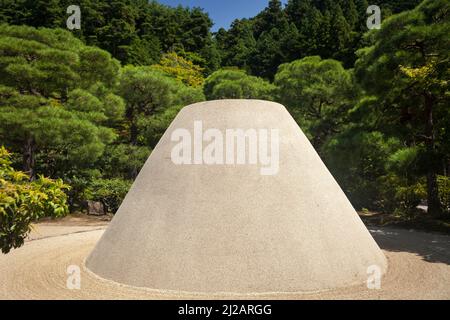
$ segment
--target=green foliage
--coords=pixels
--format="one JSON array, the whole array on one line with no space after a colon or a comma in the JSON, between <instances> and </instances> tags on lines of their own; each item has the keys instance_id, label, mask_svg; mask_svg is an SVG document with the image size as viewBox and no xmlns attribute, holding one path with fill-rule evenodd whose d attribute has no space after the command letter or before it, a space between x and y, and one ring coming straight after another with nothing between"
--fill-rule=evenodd
<instances>
[{"instance_id":1,"label":"green foliage","mask_svg":"<svg viewBox=\"0 0 450 320\"><path fill-rule=\"evenodd\" d=\"M88 165L100 157L106 145L114 139L115 133L106 125L122 117L124 106L122 99L114 95L108 87L115 82L119 66L118 62L112 59L108 53L95 48L86 47L67 31L2 25L0 29L0 124L0 136L5 144L14 151L22 153L24 158L23 168L31 177L35 177L36 154L45 149L47 153L58 155L51 161L67 167L68 162L81 167ZM56 171L53 166L49 171Z\"/></svg>"},{"instance_id":2,"label":"green foliage","mask_svg":"<svg viewBox=\"0 0 450 320\"><path fill-rule=\"evenodd\" d=\"M249 71L254 75L272 79L276 72L278 65L305 57L317 55L325 59L331 58L342 61L346 68L352 67L356 59L355 51L364 45L363 34L367 31L366 22L368 16L366 12L369 4L366 0L335 0L331 1L309 0L289 0L283 10L280 0L270 0L266 8L254 17L250 19L235 20L229 30L220 29L216 36L217 43L222 59L222 66L234 66ZM421 0L387 0L376 3L381 6L383 20L391 14L411 9L418 4Z\"/></svg>"},{"instance_id":3,"label":"green foliage","mask_svg":"<svg viewBox=\"0 0 450 320\"><path fill-rule=\"evenodd\" d=\"M340 60L346 68L352 67L356 59L355 51L364 45L363 34L367 31L366 22L368 16L366 12L369 4L366 0L336 0L330 1L308 0L289 0L283 9L280 0L271 0L266 8L252 19L235 20L229 30L220 29L216 36L217 46L220 51L222 59L222 66L235 66L251 72L255 75L269 79L273 79L279 65L309 56L319 55L324 59L333 59ZM383 19L392 13L396 13L407 9L411 9L421 1L419 0L379 1L383 15Z\"/></svg>"},{"instance_id":4,"label":"green foliage","mask_svg":"<svg viewBox=\"0 0 450 320\"><path fill-rule=\"evenodd\" d=\"M234 99L253 99L274 100L273 95L275 88L273 85L257 77L247 75L245 71L229 69L230 70L221 70L217 71L207 78L204 85L204 91L205 95L208 100L221 99L225 99L229 98Z\"/></svg>"},{"instance_id":5,"label":"green foliage","mask_svg":"<svg viewBox=\"0 0 450 320\"><path fill-rule=\"evenodd\" d=\"M386 174L379 179L382 187L381 197L385 199L384 204L384 209L398 213L408 213L413 212L415 208L419 205L421 200L426 198L426 190L424 180L417 175L419 163L419 157L421 150L417 147L409 147L405 148L400 148L390 154L385 163L385 168Z\"/></svg>"},{"instance_id":6,"label":"green foliage","mask_svg":"<svg viewBox=\"0 0 450 320\"><path fill-rule=\"evenodd\" d=\"M89 189L90 184L94 181L102 178L102 173L97 169L81 169L77 168L71 169L66 168L61 174L64 181L70 185L70 189L67 193L70 212L82 212L85 208L85 204L86 200L90 198L91 193Z\"/></svg>"},{"instance_id":7,"label":"green foliage","mask_svg":"<svg viewBox=\"0 0 450 320\"><path fill-rule=\"evenodd\" d=\"M399 148L399 141L395 139L389 139L379 132L366 132L365 128L353 127L348 127L340 133L331 138L321 149L322 156L326 164L337 180L355 207L360 209L364 207L373 210L384 210L385 208L381 194L383 190L384 186L380 184L379 178L386 175L385 164L385 159Z\"/></svg>"},{"instance_id":8,"label":"green foliage","mask_svg":"<svg viewBox=\"0 0 450 320\"><path fill-rule=\"evenodd\" d=\"M11 150L22 153L24 170L34 179L37 171L56 177L62 177L73 185L73 189L69 192L71 209L77 209L87 197L89 186L98 179L134 179L151 150L142 143L151 142L154 147L156 137L160 136L170 122L162 119L174 119L167 110L204 100L201 88L190 87L157 68L128 66L122 69L117 61L111 58L110 54L97 48L86 46L67 31L2 25L0 29L0 97L0 137ZM195 72L201 70L182 58L177 56L178 62L186 63L185 67L191 66ZM153 129L141 124L159 122ZM196 72L194 77L203 77Z\"/></svg>"},{"instance_id":9,"label":"green foliage","mask_svg":"<svg viewBox=\"0 0 450 320\"><path fill-rule=\"evenodd\" d=\"M400 215L411 214L415 209L426 196L426 189L423 181L409 181L404 177L393 174L389 174L379 178L380 188L380 199L383 199L381 207L383 211Z\"/></svg>"},{"instance_id":10,"label":"green foliage","mask_svg":"<svg viewBox=\"0 0 450 320\"><path fill-rule=\"evenodd\" d=\"M66 203L67 199L65 192L69 187L60 180L53 180L40 176L37 180L30 182L28 177L25 173L14 170L11 166L11 156L4 147L0 147L0 247L2 252L6 254L13 248L17 248L23 245L24 241L31 229L31 223L42 217L50 216L53 217L60 217L68 213L68 208Z\"/></svg>"},{"instance_id":11,"label":"green foliage","mask_svg":"<svg viewBox=\"0 0 450 320\"><path fill-rule=\"evenodd\" d=\"M355 101L355 91L351 73L347 70L345 70L340 62L333 60L321 60L319 56L308 57L286 64L280 66L274 82L277 87L278 100L285 105L286 105L296 119L312 140L315 147L319 148L326 140L329 136L339 132L340 128L346 122L347 114Z\"/></svg>"},{"instance_id":12,"label":"green foliage","mask_svg":"<svg viewBox=\"0 0 450 320\"><path fill-rule=\"evenodd\" d=\"M402 148L400 141L395 138L390 138L379 132L365 132L364 128L350 127L331 139L323 146L322 151L325 162L340 184L355 207L359 209L364 208L385 212L403 214L412 212L422 199L426 198L426 193L423 179L413 174L417 169L417 158L418 150L414 148Z\"/></svg>"},{"instance_id":13,"label":"green foliage","mask_svg":"<svg viewBox=\"0 0 450 320\"><path fill-rule=\"evenodd\" d=\"M419 0L379 0L378 3L384 12L388 13L386 16L393 14L399 13L403 11L414 9L414 8L423 1Z\"/></svg>"},{"instance_id":14,"label":"green foliage","mask_svg":"<svg viewBox=\"0 0 450 320\"><path fill-rule=\"evenodd\" d=\"M448 132L447 127L449 95L448 84L450 65L448 41L450 30L450 3L445 0L426 0L413 10L394 15L383 23L381 30L368 33L368 39L373 45L358 52L359 58L356 64L356 73L366 92L377 97L377 107L381 109L380 115L385 126L394 128L396 135L409 146L421 146L423 162L424 162L422 175L426 176L429 212L438 216L442 211L437 180L437 175L441 167L440 159L449 157L447 145Z\"/></svg>"},{"instance_id":15,"label":"green foliage","mask_svg":"<svg viewBox=\"0 0 450 320\"><path fill-rule=\"evenodd\" d=\"M101 200L112 213L116 211L129 186L169 125L183 106L206 99L237 98L275 100L285 105L308 136L356 207L405 214L411 212L420 201L427 198L432 214L449 208L448 173L450 169L450 121L448 81L449 77L449 4L447 0L428 0L414 8L421 0L380 0L383 24L381 30L372 30L365 37L368 0L289 0L284 8L280 0L269 0L266 8L253 18L235 20L228 30L221 29L213 36L210 31L213 21L199 8L170 7L143 0L78 0L82 13L82 30L64 31L69 0L2 0L0 6L0 29L0 141L22 157L14 157L14 166L20 166L33 179L39 171L48 176L62 178L73 187L67 193L71 210L79 210L86 199Z\"/></svg>"},{"instance_id":16,"label":"green foliage","mask_svg":"<svg viewBox=\"0 0 450 320\"><path fill-rule=\"evenodd\" d=\"M93 182L90 186L90 199L96 201L102 202L109 213L116 213L129 190L131 186L132 182L130 181L116 178L114 179L98 179Z\"/></svg>"},{"instance_id":17,"label":"green foliage","mask_svg":"<svg viewBox=\"0 0 450 320\"><path fill-rule=\"evenodd\" d=\"M139 130L138 121L147 117L151 117L165 111L167 108L182 104L184 105L204 100L204 98L199 89L187 87L180 81L172 78L157 68L147 67L138 67L128 66L123 69L120 79L119 90L120 95L125 99L127 104L126 113L127 123L129 127L130 137L129 141L134 145L138 144Z\"/></svg>"},{"instance_id":18,"label":"green foliage","mask_svg":"<svg viewBox=\"0 0 450 320\"><path fill-rule=\"evenodd\" d=\"M134 180L148 158L151 152L151 148L144 146L135 146L127 144L118 144L109 146L102 157L99 164L102 169L102 176L111 179L117 177L128 180ZM169 126L166 122L163 130ZM159 141L158 139L154 145Z\"/></svg>"},{"instance_id":19,"label":"green foliage","mask_svg":"<svg viewBox=\"0 0 450 320\"><path fill-rule=\"evenodd\" d=\"M120 95L124 98L127 103L127 114L133 111L147 115L151 115L169 105L173 99L173 81L169 77L159 70L149 67L139 67L127 66L122 71L120 79L119 90Z\"/></svg>"},{"instance_id":20,"label":"green foliage","mask_svg":"<svg viewBox=\"0 0 450 320\"><path fill-rule=\"evenodd\" d=\"M161 60L158 65L155 65L155 68L159 69L164 72L178 80L182 81L186 85L194 87L199 87L203 84L204 80L203 73L202 75L203 69L199 66L195 65L192 61L186 59L181 56L177 55L174 51L163 55Z\"/></svg>"},{"instance_id":21,"label":"green foliage","mask_svg":"<svg viewBox=\"0 0 450 320\"><path fill-rule=\"evenodd\" d=\"M256 41L253 34L252 23L248 20L244 19L242 20L235 20L228 31L222 28L217 32L216 37L220 52L222 53L221 62L222 66L237 67L247 71L251 70L250 69L249 61L252 54L256 49Z\"/></svg>"},{"instance_id":22,"label":"green foliage","mask_svg":"<svg viewBox=\"0 0 450 320\"><path fill-rule=\"evenodd\" d=\"M267 8L255 17L253 24L253 30L256 41L256 48L249 57L250 68L253 74L268 79L272 79L277 70L278 66L283 62L290 61L298 56L298 50L300 49L298 45L299 37L298 29L294 23L288 19L286 13L282 8L281 0L270 0Z\"/></svg>"},{"instance_id":23,"label":"green foliage","mask_svg":"<svg viewBox=\"0 0 450 320\"><path fill-rule=\"evenodd\" d=\"M124 64L147 65L158 63L161 53L176 49L199 53L206 63L202 66L209 72L214 71L218 66L217 54L210 30L212 23L207 13L198 8L189 9L181 7L173 8L160 4L155 1L137 0L79 0L75 2L68 0L33 1L25 0L1 0L0 5L0 23L5 22L11 24L20 25L24 24L35 27L64 28L68 17L66 10L69 5L75 4L80 6L82 12L81 29L72 32L89 45L95 45L109 52Z\"/></svg>"},{"instance_id":24,"label":"green foliage","mask_svg":"<svg viewBox=\"0 0 450 320\"><path fill-rule=\"evenodd\" d=\"M440 200L443 206L443 209L448 213L450 213L450 177L438 175L438 182L440 194Z\"/></svg>"},{"instance_id":25,"label":"green foliage","mask_svg":"<svg viewBox=\"0 0 450 320\"><path fill-rule=\"evenodd\" d=\"M149 117L139 119L138 125L140 129L140 139L144 144L153 148L155 147L170 124L184 105L185 104L181 104L168 108L162 112Z\"/></svg>"},{"instance_id":26,"label":"green foliage","mask_svg":"<svg viewBox=\"0 0 450 320\"><path fill-rule=\"evenodd\" d=\"M202 59L201 67L209 74L221 67L234 66L251 72L257 76L272 79L279 64L291 61L312 55L342 60L346 67L352 66L356 58L354 51L363 45L362 36L366 30L367 8L369 4L366 0L288 0L284 9L280 0L269 0L267 7L253 18L247 19L235 20L229 30L220 29L214 38L210 31L213 24L207 13L198 8L170 7L160 4L155 1L135 0L78 0L77 3L82 9L81 29L72 32L88 44L97 46L108 51L116 58L125 64L142 65L151 65L159 62L162 52L181 51L197 53ZM36 27L64 28L67 17L66 8L73 3L69 0L34 1L24 0L3 0L0 4L0 22L19 25L25 24ZM376 3L381 6L383 19L395 13L414 8L421 0L381 0Z\"/></svg>"}]
</instances>

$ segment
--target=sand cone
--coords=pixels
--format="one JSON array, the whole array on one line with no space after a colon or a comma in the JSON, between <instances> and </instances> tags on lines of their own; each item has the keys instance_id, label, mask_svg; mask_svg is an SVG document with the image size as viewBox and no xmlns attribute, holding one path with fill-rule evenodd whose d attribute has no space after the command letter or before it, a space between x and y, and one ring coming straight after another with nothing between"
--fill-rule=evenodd
<instances>
[{"instance_id":1,"label":"sand cone","mask_svg":"<svg viewBox=\"0 0 450 320\"><path fill-rule=\"evenodd\" d=\"M375 264L383 274L387 267L386 259L344 194L300 128L282 105L270 102L250 100L222 100L195 104L184 108L169 127L143 168L106 232L86 261L87 268L101 277L128 285L155 289L205 293L251 293L308 292L360 284L366 281L368 268ZM180 144L176 138L181 129L191 132L194 141L195 124L201 123L203 132L212 128L215 133L222 132L224 137L227 129L253 129L257 132L279 132L279 159L278 168L272 163L272 174L261 170L270 167L266 162L227 163L225 154L223 164L215 158L219 164L204 164L205 159L195 158L202 143L204 153L209 142L193 141L192 146L192 164L176 164L173 158L174 150ZM268 141L269 150L276 136L272 135Z\"/></svg>"}]
</instances>

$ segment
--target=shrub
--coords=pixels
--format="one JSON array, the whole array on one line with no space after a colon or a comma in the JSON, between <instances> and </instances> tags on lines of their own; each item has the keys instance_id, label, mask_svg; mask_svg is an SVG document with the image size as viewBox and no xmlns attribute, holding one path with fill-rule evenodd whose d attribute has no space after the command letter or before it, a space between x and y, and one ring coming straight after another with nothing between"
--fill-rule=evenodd
<instances>
[{"instance_id":1,"label":"shrub","mask_svg":"<svg viewBox=\"0 0 450 320\"><path fill-rule=\"evenodd\" d=\"M450 213L450 177L442 176L438 176L438 181L440 200L444 210L448 213Z\"/></svg>"},{"instance_id":2,"label":"shrub","mask_svg":"<svg viewBox=\"0 0 450 320\"><path fill-rule=\"evenodd\" d=\"M103 203L107 212L114 214L119 208L122 202L129 190L131 186L131 181L115 178L117 179L103 179L95 180L91 185L90 189L91 193L90 196L91 200L98 201Z\"/></svg>"},{"instance_id":3,"label":"shrub","mask_svg":"<svg viewBox=\"0 0 450 320\"><path fill-rule=\"evenodd\" d=\"M163 55L159 64L155 65L154 67L161 70L166 73L172 77L181 81L185 84L192 87L201 87L204 81L203 74L204 69L200 66L196 65L191 61L181 56L174 52L170 52Z\"/></svg>"},{"instance_id":4,"label":"shrub","mask_svg":"<svg viewBox=\"0 0 450 320\"><path fill-rule=\"evenodd\" d=\"M275 86L261 78L248 75L243 70L220 70L215 72L206 79L204 86L204 94L208 100L221 99L252 99L273 100L273 94L275 91Z\"/></svg>"},{"instance_id":5,"label":"shrub","mask_svg":"<svg viewBox=\"0 0 450 320\"><path fill-rule=\"evenodd\" d=\"M382 207L382 210L386 212L393 212L399 215L412 213L416 207L420 204L421 200L426 198L426 189L424 181L409 181L403 177L395 174L389 174L379 178L380 190L381 190L380 195Z\"/></svg>"},{"instance_id":6,"label":"shrub","mask_svg":"<svg viewBox=\"0 0 450 320\"><path fill-rule=\"evenodd\" d=\"M31 223L42 217L48 216L55 217L61 217L68 213L67 196L64 191L69 189L69 186L64 184L61 180L53 180L40 176L37 180L30 182L28 175L22 172L14 170L11 166L10 154L3 146L0 149L0 248L3 253L7 253L13 248L17 248L23 245L24 241L31 229Z\"/></svg>"}]
</instances>

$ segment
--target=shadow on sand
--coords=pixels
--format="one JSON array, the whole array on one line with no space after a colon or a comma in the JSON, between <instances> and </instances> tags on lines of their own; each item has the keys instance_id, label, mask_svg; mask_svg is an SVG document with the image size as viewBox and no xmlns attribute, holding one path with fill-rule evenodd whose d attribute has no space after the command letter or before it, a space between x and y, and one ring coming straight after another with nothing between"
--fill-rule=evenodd
<instances>
[{"instance_id":1,"label":"shadow on sand","mask_svg":"<svg viewBox=\"0 0 450 320\"><path fill-rule=\"evenodd\" d=\"M420 232L415 230L399 229L387 227L380 227L368 226L369 230L381 249L396 252L407 252L414 253L422 257L423 260L433 263L441 263L450 264L450 236L446 235L431 233Z\"/></svg>"}]
</instances>

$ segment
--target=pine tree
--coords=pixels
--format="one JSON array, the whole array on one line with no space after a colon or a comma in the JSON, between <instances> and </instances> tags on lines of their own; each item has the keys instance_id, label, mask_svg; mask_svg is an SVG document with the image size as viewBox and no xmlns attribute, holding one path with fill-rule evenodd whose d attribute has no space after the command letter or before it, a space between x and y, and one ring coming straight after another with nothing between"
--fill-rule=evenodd
<instances>
[{"instance_id":1,"label":"pine tree","mask_svg":"<svg viewBox=\"0 0 450 320\"><path fill-rule=\"evenodd\" d=\"M343 13L346 20L351 30L355 30L358 24L359 19L360 20L358 11L356 6L354 0L348 0L343 2L342 7Z\"/></svg>"},{"instance_id":2,"label":"pine tree","mask_svg":"<svg viewBox=\"0 0 450 320\"><path fill-rule=\"evenodd\" d=\"M449 56L448 43L448 35L450 31L450 3L445 0L426 0L415 9L393 16L383 24L381 30L372 32L368 35L374 40L371 46L359 51L360 57L356 65L357 74L367 92L377 97L377 104L383 108L382 116L384 126L395 126L395 133L406 141L420 147L423 161L423 169L427 182L428 212L437 216L441 214L442 208L439 197L437 177L442 162L439 161L446 149L441 147L447 143L443 140L447 135L445 127L446 122L448 101Z\"/></svg>"},{"instance_id":3,"label":"pine tree","mask_svg":"<svg viewBox=\"0 0 450 320\"><path fill-rule=\"evenodd\" d=\"M85 46L65 30L37 29L30 27L1 25L0 30L0 138L10 149L23 155L23 169L33 180L36 172L37 154L46 149L46 157L49 162L52 154L56 154L55 162L59 158L66 166L68 161L72 161L73 167L86 165L100 156L104 150L105 144L110 142L115 137L113 131L105 126L109 120L114 121L123 111L123 102L106 87L113 84L120 65L107 53L101 50Z\"/></svg>"},{"instance_id":4,"label":"pine tree","mask_svg":"<svg viewBox=\"0 0 450 320\"><path fill-rule=\"evenodd\" d=\"M311 0L290 0L286 7L286 13L290 22L295 24L299 34L298 37L299 41L298 45L299 57L318 54L319 40L319 30L322 19L322 15L318 9L312 4Z\"/></svg>"},{"instance_id":5,"label":"pine tree","mask_svg":"<svg viewBox=\"0 0 450 320\"><path fill-rule=\"evenodd\" d=\"M255 38L259 38L260 35L265 31L269 31L275 28L279 27L280 24L283 23L286 18L285 12L283 11L282 4L280 0L270 0L267 7L260 13L254 18L254 34Z\"/></svg>"},{"instance_id":6,"label":"pine tree","mask_svg":"<svg viewBox=\"0 0 450 320\"><path fill-rule=\"evenodd\" d=\"M228 31L221 29L218 32L216 36L217 42L222 54L222 66L233 66L247 70L249 69L249 60L256 47L256 41L253 35L252 23L248 20L244 19L242 20L235 20Z\"/></svg>"},{"instance_id":7,"label":"pine tree","mask_svg":"<svg viewBox=\"0 0 450 320\"><path fill-rule=\"evenodd\" d=\"M204 99L200 89L185 87L181 81L173 78L158 68L142 66L141 67L127 66L122 71L119 82L119 90L120 96L124 98L126 102L126 124L129 129L127 140L131 145L136 146L140 144L140 136L141 132L140 123L148 118L162 113L169 108L174 106L185 105L200 101Z\"/></svg>"},{"instance_id":8,"label":"pine tree","mask_svg":"<svg viewBox=\"0 0 450 320\"><path fill-rule=\"evenodd\" d=\"M204 87L205 95L208 100L221 99L254 99L273 100L273 95L275 88L272 84L257 77L247 75L245 71L236 69L231 70L220 70L215 72L206 79Z\"/></svg>"},{"instance_id":9,"label":"pine tree","mask_svg":"<svg viewBox=\"0 0 450 320\"><path fill-rule=\"evenodd\" d=\"M280 102L287 106L295 118L310 137L314 146L319 150L329 137L339 131L345 122L348 110L352 107L354 99L353 86L351 73L343 68L342 64L335 60L323 60L317 56L312 56L281 65L275 77L275 84L277 87L277 95Z\"/></svg>"}]
</instances>

